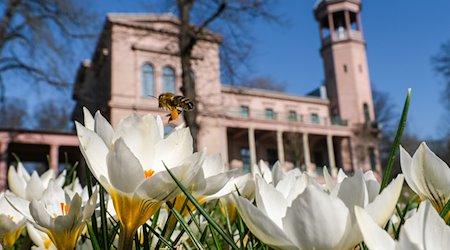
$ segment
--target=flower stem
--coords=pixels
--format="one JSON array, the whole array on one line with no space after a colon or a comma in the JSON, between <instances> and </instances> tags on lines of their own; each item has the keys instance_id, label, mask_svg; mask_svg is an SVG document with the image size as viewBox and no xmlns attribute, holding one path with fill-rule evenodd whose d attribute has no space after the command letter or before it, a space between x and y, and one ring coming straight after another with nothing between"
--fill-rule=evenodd
<instances>
[{"instance_id":1,"label":"flower stem","mask_svg":"<svg viewBox=\"0 0 450 250\"><path fill-rule=\"evenodd\" d=\"M132 249L134 235L136 231L137 230L130 230L126 228L121 224L120 228L119 241L118 246L118 250L127 250Z\"/></svg>"}]
</instances>

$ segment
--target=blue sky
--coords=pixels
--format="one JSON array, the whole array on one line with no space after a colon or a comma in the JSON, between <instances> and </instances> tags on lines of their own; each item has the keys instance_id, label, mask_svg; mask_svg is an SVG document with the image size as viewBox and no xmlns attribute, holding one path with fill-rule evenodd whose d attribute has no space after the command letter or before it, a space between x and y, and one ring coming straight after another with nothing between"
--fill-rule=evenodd
<instances>
[{"instance_id":1,"label":"blue sky","mask_svg":"<svg viewBox=\"0 0 450 250\"><path fill-rule=\"evenodd\" d=\"M362 10L362 19L364 36L366 40L370 76L373 86L379 90L388 92L400 114L408 87L412 88L412 97L410 109L409 124L410 131L422 137L436 137L440 136L439 132L448 125L441 125L445 113L440 94L443 90L444 80L434 72L431 63L431 57L438 53L441 44L450 39L450 1L446 0L420 1L415 0L410 1L364 0ZM313 1L281 1L285 4L279 6L278 11L291 22L289 27L283 28L258 24L255 29L256 41L256 54L253 61L255 73L271 75L276 79L288 84L288 92L303 94L316 87L323 81L324 77L321 58L319 54L320 44L318 26L314 19L312 11Z\"/></svg>"},{"instance_id":2,"label":"blue sky","mask_svg":"<svg viewBox=\"0 0 450 250\"><path fill-rule=\"evenodd\" d=\"M410 131L421 137L438 137L447 124L442 125L444 111L440 94L443 90L444 80L434 72L431 63L431 57L437 53L441 44L450 39L450 0L421 1L417 0L405 1L371 0L363 0L362 22L364 35L367 43L368 60L371 80L375 88L389 93L397 111L401 112L407 88L412 87L412 97L409 120ZM287 92L302 95L319 86L324 78L321 58L319 52L320 44L318 26L313 16L314 0L280 0L275 10L288 22L282 26L256 22L250 26L255 38L253 56L250 63L253 67L249 74L269 76L280 82L287 83ZM105 0L93 0L89 3L103 16L108 12L142 12L145 8L141 7L148 1ZM28 104L33 105L37 99L57 98L68 102L71 97L71 90L59 92L50 96L45 94L48 88L42 88L29 97ZM79 50L79 62L86 58L90 58L92 48ZM23 95L22 89L6 89L8 95ZM147 0L155 5L154 1Z\"/></svg>"}]
</instances>

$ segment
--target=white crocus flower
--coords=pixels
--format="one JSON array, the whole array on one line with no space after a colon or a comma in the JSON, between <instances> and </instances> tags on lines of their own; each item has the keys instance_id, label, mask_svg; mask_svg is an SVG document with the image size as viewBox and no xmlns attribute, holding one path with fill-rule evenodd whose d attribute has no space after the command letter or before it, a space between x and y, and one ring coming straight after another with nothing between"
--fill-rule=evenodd
<instances>
[{"instance_id":1,"label":"white crocus flower","mask_svg":"<svg viewBox=\"0 0 450 250\"><path fill-rule=\"evenodd\" d=\"M55 179L56 183L60 186L62 186L65 180L66 173L65 169L59 176L56 176L54 169L50 169L44 173L40 177L36 171L33 171L31 176L23 166L22 162L19 162L16 168L12 166L9 167L8 176L8 183L10 191L19 197L30 201L34 199L40 199L44 191L48 186L50 180Z\"/></svg>"},{"instance_id":2,"label":"white crocus flower","mask_svg":"<svg viewBox=\"0 0 450 250\"><path fill-rule=\"evenodd\" d=\"M283 166L279 161L275 162L271 170L269 167L263 160L260 160L259 165L254 165L251 170L253 177L259 176L263 178L266 182L275 186L277 185L279 181L286 177L287 173L295 173L295 176L299 177L305 174L301 172L300 169L296 168L286 171L283 167Z\"/></svg>"},{"instance_id":3,"label":"white crocus flower","mask_svg":"<svg viewBox=\"0 0 450 250\"><path fill-rule=\"evenodd\" d=\"M164 139L163 134L163 127L161 119L150 115L140 116L133 114L120 121L115 131L101 114L97 112L94 119L85 108L85 127L76 121L77 132L80 143L80 148L91 172L100 183L111 196L118 217L121 223L119 249L128 249L132 244L132 239L138 227L145 223L159 208L164 201L174 198L181 192L165 168L166 165L184 186L189 186L201 167L204 157L204 153L193 153L192 137L188 128L181 128L173 132Z\"/></svg>"},{"instance_id":4,"label":"white crocus flower","mask_svg":"<svg viewBox=\"0 0 450 250\"><path fill-rule=\"evenodd\" d=\"M366 186L361 172L355 176L343 179L338 192L329 194L316 184L312 182L305 187L298 186L303 184L298 182L299 178L295 178L296 181L289 181L290 185L286 185L283 191L297 188L297 192L284 193L259 178L257 182L256 201L257 207L253 206L249 201L241 197L236 197L239 211L244 221L253 234L270 246L277 249L351 249L363 239L354 216L354 206L358 205L364 208L379 225L384 225L391 216L395 208L403 183L403 176L398 177L379 195L370 204ZM277 186L289 180L285 177ZM294 196L303 189L304 191Z\"/></svg>"},{"instance_id":5,"label":"white crocus flower","mask_svg":"<svg viewBox=\"0 0 450 250\"><path fill-rule=\"evenodd\" d=\"M220 200L220 207L221 211L224 216L228 216L230 222L234 222L236 215L237 210L236 209L236 202L233 195L239 195L253 201L255 190L255 183L251 174L252 173L248 173L243 175L235 177L232 179L218 192L214 195Z\"/></svg>"},{"instance_id":6,"label":"white crocus flower","mask_svg":"<svg viewBox=\"0 0 450 250\"><path fill-rule=\"evenodd\" d=\"M26 223L26 220L23 215L16 211L8 202L5 198L5 194L0 192L0 243L7 248L13 247L15 242L20 235Z\"/></svg>"},{"instance_id":7,"label":"white crocus flower","mask_svg":"<svg viewBox=\"0 0 450 250\"><path fill-rule=\"evenodd\" d=\"M439 212L441 211L450 198L450 169L447 164L443 161L430 150L423 141L412 157L408 154L404 148L400 146L401 154L401 167L407 183L410 187L422 200L427 199L431 202L434 208ZM449 221L450 217L450 213L445 216L446 221Z\"/></svg>"},{"instance_id":8,"label":"white crocus flower","mask_svg":"<svg viewBox=\"0 0 450 250\"><path fill-rule=\"evenodd\" d=\"M196 176L194 178L191 183L187 188L195 198L200 205L206 202L217 198L217 195L221 190L230 180L232 172L225 170L225 165L220 154L210 156L206 156L202 165ZM190 202L186 202L187 196L183 192L170 201L176 210L180 212L182 216L188 216L190 212L195 211L196 207ZM168 221L169 233L176 226L177 220L176 216L171 216Z\"/></svg>"},{"instance_id":9,"label":"white crocus flower","mask_svg":"<svg viewBox=\"0 0 450 250\"><path fill-rule=\"evenodd\" d=\"M367 191L369 203L370 201L371 203L378 194L380 189L380 185L376 178L371 170L367 171L363 174L363 176L364 180ZM337 182L338 183L334 184L332 178L329 173L327 168L325 167L324 166L323 172L325 181L325 185L328 191L337 193L339 190L340 186L344 179L348 178L348 176L344 173L342 169L339 169L339 171L337 177ZM356 171L361 173L361 170Z\"/></svg>"},{"instance_id":10,"label":"white crocus flower","mask_svg":"<svg viewBox=\"0 0 450 250\"><path fill-rule=\"evenodd\" d=\"M35 228L32 224L28 223L27 223L26 227L27 229L27 233L31 240L36 246L35 246L31 249L35 250L42 249L54 250L57 250L56 246L53 243L47 233L44 232Z\"/></svg>"},{"instance_id":11,"label":"white crocus flower","mask_svg":"<svg viewBox=\"0 0 450 250\"><path fill-rule=\"evenodd\" d=\"M201 169L192 183L189 187L195 197L201 200L208 201L216 198L216 194L232 179L231 177L234 171L227 171L224 163L220 154L210 156L206 156Z\"/></svg>"},{"instance_id":12,"label":"white crocus flower","mask_svg":"<svg viewBox=\"0 0 450 250\"><path fill-rule=\"evenodd\" d=\"M58 249L74 249L77 243L78 238L85 227L85 221L91 217L94 211L96 205L97 193L95 189L92 196L87 202L83 202L80 196L76 194L71 198L60 186L51 180L48 187L44 192L42 197L39 201L35 199L31 202L14 196L7 196L9 203L22 214L38 229L46 233L53 243Z\"/></svg>"},{"instance_id":13,"label":"white crocus flower","mask_svg":"<svg viewBox=\"0 0 450 250\"><path fill-rule=\"evenodd\" d=\"M432 207L429 201L425 201L420 204L419 209L411 218L407 219L401 230L398 242L391 238L389 234L377 225L369 215L362 209L356 206L355 211L358 223L364 238L364 241L371 250L399 250L446 249L450 246L450 227L447 226L445 222Z\"/></svg>"},{"instance_id":14,"label":"white crocus flower","mask_svg":"<svg viewBox=\"0 0 450 250\"><path fill-rule=\"evenodd\" d=\"M258 165L255 164L251 166L251 172L253 176L254 179L256 179L256 176L260 176L261 177L268 183L272 183L273 179L272 176L272 172L266 163L262 160L260 160Z\"/></svg>"}]
</instances>

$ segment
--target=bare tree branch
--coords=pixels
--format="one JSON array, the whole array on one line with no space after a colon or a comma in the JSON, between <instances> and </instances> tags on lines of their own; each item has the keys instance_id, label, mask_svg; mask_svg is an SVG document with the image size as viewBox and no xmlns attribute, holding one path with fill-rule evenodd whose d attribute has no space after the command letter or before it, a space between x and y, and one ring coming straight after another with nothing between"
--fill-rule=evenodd
<instances>
[{"instance_id":1,"label":"bare tree branch","mask_svg":"<svg viewBox=\"0 0 450 250\"><path fill-rule=\"evenodd\" d=\"M73 76L74 66L70 59L76 52L74 43L80 41L91 41L95 36L98 17L92 13L80 3L74 0L8 0L0 4L4 12L0 14L0 75L6 83L15 82L8 79L24 78L26 82L35 83L41 82L57 86L69 86Z\"/></svg>"}]
</instances>

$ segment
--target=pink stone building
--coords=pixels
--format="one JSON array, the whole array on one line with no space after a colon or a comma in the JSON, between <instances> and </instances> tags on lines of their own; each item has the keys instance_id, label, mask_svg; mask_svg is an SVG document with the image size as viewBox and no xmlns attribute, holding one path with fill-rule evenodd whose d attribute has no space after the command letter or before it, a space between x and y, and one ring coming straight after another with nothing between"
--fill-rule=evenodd
<instances>
[{"instance_id":1,"label":"pink stone building","mask_svg":"<svg viewBox=\"0 0 450 250\"><path fill-rule=\"evenodd\" d=\"M330 167L334 176L340 167L348 173L357 169L372 170L382 173L378 155L378 130L375 125L373 105L362 25L360 16L361 0L320 0L315 4L314 13L319 25L321 37L321 53L325 75L325 85L305 96L296 96L285 93L256 89L242 88L222 85L220 79L219 47L223 37L207 31L194 48L192 63L198 101L197 107L199 114L197 119L200 129L198 137L198 148L206 147L209 154L220 153L231 168L247 168L261 159L271 164L279 159L288 168L298 167L313 174L321 175L321 168L326 165ZM92 58L81 63L76 78L73 98L77 101L73 117L82 122L82 106L86 107L93 112L99 110L113 125L133 111L141 114L152 113L164 116L168 113L159 109L156 96L165 92L181 93L181 67L178 54L177 31L178 19L172 15L136 14L109 14Z\"/></svg>"},{"instance_id":2,"label":"pink stone building","mask_svg":"<svg viewBox=\"0 0 450 250\"><path fill-rule=\"evenodd\" d=\"M239 167L247 168L261 159L270 163L280 160L290 167L299 167L314 173L325 165L335 170L339 168L349 171L360 168L381 171L378 159L377 140L378 130L373 126L374 114L368 68L360 15L361 5L359 0L317 1L314 12L320 28L322 46L320 52L324 62L325 86L317 88L315 95L297 96L264 90L223 86L220 81L219 49L222 38L215 33L205 33L194 49L192 64L197 88L199 122L200 130L198 140L199 148L206 147L209 153L220 153L232 168ZM78 73L74 96L78 104L74 115L81 120L81 109L83 105L93 111L98 109L114 124L131 112L166 115L158 107L157 101L154 97L165 92L181 93L181 68L178 56L177 29L178 19L171 15L135 14L109 14L92 60L83 63Z\"/></svg>"}]
</instances>

